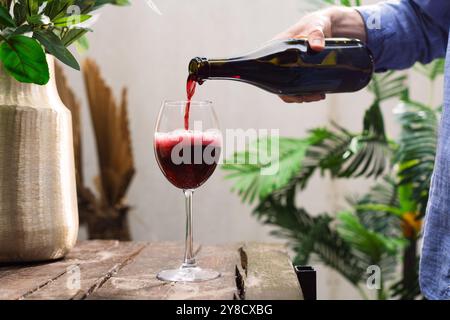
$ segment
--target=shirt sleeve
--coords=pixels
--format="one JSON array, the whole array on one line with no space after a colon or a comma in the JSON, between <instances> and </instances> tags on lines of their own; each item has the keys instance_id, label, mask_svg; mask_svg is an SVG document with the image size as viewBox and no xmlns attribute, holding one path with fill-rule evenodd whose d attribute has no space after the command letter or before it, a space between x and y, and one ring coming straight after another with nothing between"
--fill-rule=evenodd
<instances>
[{"instance_id":1,"label":"shirt sleeve","mask_svg":"<svg viewBox=\"0 0 450 320\"><path fill-rule=\"evenodd\" d=\"M388 69L405 69L417 62L428 63L436 58L445 56L450 25L450 0L403 0L401 1L388 1L373 5L356 7L363 18L366 25L367 45L372 52L375 62L375 71L384 71Z\"/></svg>"}]
</instances>

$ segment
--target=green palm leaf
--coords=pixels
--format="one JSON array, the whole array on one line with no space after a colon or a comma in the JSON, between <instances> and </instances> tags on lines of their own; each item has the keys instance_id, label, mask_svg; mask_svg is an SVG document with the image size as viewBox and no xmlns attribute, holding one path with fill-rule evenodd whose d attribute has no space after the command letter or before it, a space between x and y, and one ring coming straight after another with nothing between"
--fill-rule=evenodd
<instances>
[{"instance_id":1,"label":"green palm leaf","mask_svg":"<svg viewBox=\"0 0 450 320\"><path fill-rule=\"evenodd\" d=\"M222 169L229 172L225 178L235 180L232 190L237 192L241 197L243 201L251 203L257 198L263 199L271 193L291 188L294 184L304 188L315 170L319 169L323 172L329 172L334 177L357 177L361 176L370 177L377 177L383 174L388 167L391 150L385 135L382 115L378 104L374 104L367 111L364 120L364 132L358 135L353 134L340 127L336 126L335 130L331 130L320 128L310 131L310 135L304 139L278 138L279 152L276 157L262 161L259 156L261 150L274 145L274 141L269 138L262 138L253 143L249 150L236 153L224 162ZM263 170L276 172L268 175L262 174ZM257 159L257 162L251 160Z\"/></svg>"},{"instance_id":2,"label":"green palm leaf","mask_svg":"<svg viewBox=\"0 0 450 320\"><path fill-rule=\"evenodd\" d=\"M385 278L387 274L395 272L395 268L392 268L392 259L398 256L400 250L406 243L402 238L388 237L372 230L366 228L360 221L357 215L355 215L349 212L342 212L338 214L337 218L339 222L337 229L338 233L342 239L348 243L357 256L367 263L367 266L374 265L383 266L382 270Z\"/></svg>"},{"instance_id":3,"label":"green palm leaf","mask_svg":"<svg viewBox=\"0 0 450 320\"><path fill-rule=\"evenodd\" d=\"M388 167L391 150L385 134L383 117L378 103L374 103L365 113L364 122L364 128L362 134L353 134L341 127L337 126L335 130L327 132L326 138L320 140L310 148L309 156L316 159L322 171L329 171L333 177L358 177L362 176L369 177L377 177L383 174Z\"/></svg>"},{"instance_id":4,"label":"green palm leaf","mask_svg":"<svg viewBox=\"0 0 450 320\"><path fill-rule=\"evenodd\" d=\"M419 267L419 259L417 259L416 266L411 270L411 274L409 279L401 279L392 284L390 288L392 298L398 298L404 300L413 300L421 297L421 292L418 279L419 277L418 273Z\"/></svg>"},{"instance_id":5,"label":"green palm leaf","mask_svg":"<svg viewBox=\"0 0 450 320\"><path fill-rule=\"evenodd\" d=\"M311 259L319 259L326 265L334 269L356 286L365 276L366 267L357 256L354 255L351 248L339 235L339 234L329 226L333 219L327 213L312 217L303 209L298 209L285 201L284 197L269 196L263 200L254 212L265 224L277 226L279 228L272 234L288 239L289 243L296 253L294 263L299 264L306 264Z\"/></svg>"},{"instance_id":6,"label":"green palm leaf","mask_svg":"<svg viewBox=\"0 0 450 320\"><path fill-rule=\"evenodd\" d=\"M361 4L361 0L341 0L337 1L333 0L321 0L327 4L331 4L333 5L340 4L340 5L348 7L353 6L360 6Z\"/></svg>"},{"instance_id":7,"label":"green palm leaf","mask_svg":"<svg viewBox=\"0 0 450 320\"><path fill-rule=\"evenodd\" d=\"M411 184L412 188L412 197L419 202L422 215L425 213L426 205L428 198L428 192L430 185L434 164L437 142L438 112L422 104L411 100L406 97L402 102L395 110L398 120L401 125L401 132L398 145L394 160L399 165L400 185Z\"/></svg>"},{"instance_id":8,"label":"green palm leaf","mask_svg":"<svg viewBox=\"0 0 450 320\"><path fill-rule=\"evenodd\" d=\"M406 88L406 82L407 76L398 72L394 71L390 71L383 73L374 75L368 87L370 91L374 94L376 103L380 103L386 100L391 98L401 96L405 92Z\"/></svg>"},{"instance_id":9,"label":"green palm leaf","mask_svg":"<svg viewBox=\"0 0 450 320\"><path fill-rule=\"evenodd\" d=\"M271 193L287 185L293 176L297 174L301 169L303 160L305 156L307 149L314 141L310 139L300 139L264 137L251 144L249 150L235 153L232 157L228 158L222 166L222 169L228 172L225 179L233 179L234 183L232 190L237 192L241 196L242 200L251 203L257 198L261 199L266 197ZM268 157L261 156L268 150L276 151Z\"/></svg>"},{"instance_id":10,"label":"green palm leaf","mask_svg":"<svg viewBox=\"0 0 450 320\"><path fill-rule=\"evenodd\" d=\"M368 229L389 237L397 237L401 236L400 221L398 217L400 210L398 209L399 205L397 186L394 180L388 176L385 176L382 180L370 188L369 192L358 199L354 200L349 200L350 205L356 210L355 213L364 227Z\"/></svg>"},{"instance_id":11,"label":"green palm leaf","mask_svg":"<svg viewBox=\"0 0 450 320\"><path fill-rule=\"evenodd\" d=\"M444 74L445 64L445 59L441 58L433 60L431 63L425 65L420 63L415 64L414 69L415 70L427 77L429 80L433 81L439 76Z\"/></svg>"}]
</instances>

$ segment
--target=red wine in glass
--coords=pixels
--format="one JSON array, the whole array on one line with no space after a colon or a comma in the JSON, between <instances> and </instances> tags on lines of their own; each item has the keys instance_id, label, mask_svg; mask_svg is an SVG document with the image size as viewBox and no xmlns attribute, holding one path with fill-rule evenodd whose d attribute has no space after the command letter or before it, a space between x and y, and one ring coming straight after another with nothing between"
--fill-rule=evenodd
<instances>
[{"instance_id":1,"label":"red wine in glass","mask_svg":"<svg viewBox=\"0 0 450 320\"><path fill-rule=\"evenodd\" d=\"M195 79L187 84L188 101L165 101L161 108L155 130L154 143L155 155L159 166L164 175L173 185L182 190L185 197L186 211L186 240L185 253L182 265L178 268L163 270L158 273L157 278L164 281L174 281L193 282L211 280L219 277L221 273L214 270L200 268L197 264L193 246L193 193L199 187L211 176L217 165L221 151L222 141L217 119L211 101L190 101L195 90ZM188 127L190 121L194 124L192 129Z\"/></svg>"},{"instance_id":2,"label":"red wine in glass","mask_svg":"<svg viewBox=\"0 0 450 320\"><path fill-rule=\"evenodd\" d=\"M220 136L216 133L196 133L188 131L181 131L168 133L156 133L155 138L155 150L157 161L161 170L167 179L176 187L184 190L189 189L195 189L201 186L212 174L216 167L221 150L221 143Z\"/></svg>"}]
</instances>

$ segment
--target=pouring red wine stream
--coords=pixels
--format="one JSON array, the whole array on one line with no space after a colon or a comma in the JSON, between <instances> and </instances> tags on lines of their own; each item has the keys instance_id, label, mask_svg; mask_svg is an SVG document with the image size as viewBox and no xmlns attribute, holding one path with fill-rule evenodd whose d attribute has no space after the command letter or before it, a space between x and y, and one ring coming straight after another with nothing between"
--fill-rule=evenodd
<instances>
[{"instance_id":1,"label":"pouring red wine stream","mask_svg":"<svg viewBox=\"0 0 450 320\"><path fill-rule=\"evenodd\" d=\"M190 75L188 76L186 86L187 97L187 101L185 109L184 120L184 126L185 130L189 130L189 116L191 100L193 96L195 93L196 85L197 81L195 75Z\"/></svg>"}]
</instances>

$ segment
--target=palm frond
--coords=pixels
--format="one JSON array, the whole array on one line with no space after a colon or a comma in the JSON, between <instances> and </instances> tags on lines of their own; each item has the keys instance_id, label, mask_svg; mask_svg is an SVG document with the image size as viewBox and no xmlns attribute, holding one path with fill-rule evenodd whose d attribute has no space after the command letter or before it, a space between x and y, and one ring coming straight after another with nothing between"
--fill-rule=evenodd
<instances>
[{"instance_id":1,"label":"palm frond","mask_svg":"<svg viewBox=\"0 0 450 320\"><path fill-rule=\"evenodd\" d=\"M309 148L309 156L318 160L321 171L329 171L333 177L358 177L362 176L369 177L378 177L384 173L389 166L389 160L391 152L390 146L385 134L383 117L378 103L375 103L365 112L363 133L359 134L352 134L345 129L336 125L334 131L328 131L328 135L326 139L317 140L318 142Z\"/></svg>"},{"instance_id":2,"label":"palm frond","mask_svg":"<svg viewBox=\"0 0 450 320\"><path fill-rule=\"evenodd\" d=\"M355 209L355 213L358 217L362 225L366 228L374 231L388 237L398 237L401 235L400 228L400 221L397 215L400 213L397 186L393 178L385 175L382 180L371 187L367 194L354 200L349 200L350 205Z\"/></svg>"},{"instance_id":3,"label":"palm frond","mask_svg":"<svg viewBox=\"0 0 450 320\"><path fill-rule=\"evenodd\" d=\"M235 154L234 158L243 162L238 164L226 163L223 168L229 171L228 178L234 180L234 188L245 201L252 202L259 197L259 203L253 212L263 223L278 227L272 234L286 239L296 254L295 263L305 264L312 259L318 259L341 274L356 287L365 280L367 267L376 263L383 271L383 282L398 273L399 256L403 257L402 279L389 288L389 293L382 289L379 299L389 295L399 298L414 298L418 294L417 270L405 271L414 268L414 259L417 255L414 249L419 237L417 231L410 236L405 232L405 223L415 224L411 228L420 228L420 221L416 224L407 219L415 219L418 211L424 212L434 163L439 112L409 99L405 73L391 71L375 75L369 87L374 96L373 102L364 114L363 131L355 133L335 124L329 128L317 128L310 131L308 136L302 139L280 139L280 158L268 162L246 163L247 159L254 157L259 152L252 150ZM297 206L296 197L298 191L304 189L317 170L334 178L383 177L364 195L351 202L352 211L340 213L337 218L326 213L312 216L304 209ZM388 139L385 130L383 115L380 106L385 101L395 97L401 98L402 102L396 113L401 126L401 137L395 142ZM436 61L426 66L416 67L430 79L434 81L443 71L443 61ZM284 172L265 177L260 171L274 166ZM346 6L357 4L361 1L340 0L339 3ZM331 0L322 0L327 3L336 2Z\"/></svg>"},{"instance_id":4,"label":"palm frond","mask_svg":"<svg viewBox=\"0 0 450 320\"><path fill-rule=\"evenodd\" d=\"M272 137L263 137L251 144L249 150L238 152L224 162L222 169L228 172L225 179L234 179L232 190L238 193L244 202L252 203L257 198L262 199L266 197L270 194L286 186L297 173L301 171L303 161L305 157L307 149L315 141L309 138L305 139L299 139ZM270 157L260 156L268 150L272 151Z\"/></svg>"},{"instance_id":5,"label":"palm frond","mask_svg":"<svg viewBox=\"0 0 450 320\"><path fill-rule=\"evenodd\" d=\"M248 150L238 152L224 162L222 169L229 172L225 178L235 180L232 190L238 193L244 202L252 203L256 198L262 199L274 192L288 188L295 184L300 185L303 189L316 169L320 169L322 173L329 171L332 177L378 177L384 174L389 165L389 160L391 153L391 147L386 137L383 117L379 105L376 101L366 112L364 117L363 130L362 134L353 134L335 124L334 130L322 128L311 130L308 137L301 139L264 137L254 142ZM259 155L268 148L280 150L275 156L261 160ZM274 173L265 175L261 173L265 170L267 172L274 171Z\"/></svg>"},{"instance_id":6,"label":"palm frond","mask_svg":"<svg viewBox=\"0 0 450 320\"><path fill-rule=\"evenodd\" d=\"M438 112L426 106L405 98L395 110L396 115L401 127L401 132L398 144L399 146L394 157L394 161L399 165L400 185L411 184L413 191L413 198L420 203L420 212L424 214L428 197L428 193L430 185L431 177L433 171L437 141Z\"/></svg>"},{"instance_id":7,"label":"palm frond","mask_svg":"<svg viewBox=\"0 0 450 320\"><path fill-rule=\"evenodd\" d=\"M338 214L337 218L339 222L337 229L338 233L343 240L354 250L354 254L367 264L366 266L375 265L381 266L385 280L388 274L392 274L395 270L395 260L398 255L400 250L406 243L402 238L390 237L366 228L360 221L357 215L349 212L342 212Z\"/></svg>"},{"instance_id":8,"label":"palm frond","mask_svg":"<svg viewBox=\"0 0 450 320\"><path fill-rule=\"evenodd\" d=\"M374 75L368 87L369 90L374 94L376 103L380 103L384 101L393 97L399 97L407 90L406 83L407 75L403 74L396 71L389 71L384 73Z\"/></svg>"},{"instance_id":9,"label":"palm frond","mask_svg":"<svg viewBox=\"0 0 450 320\"><path fill-rule=\"evenodd\" d=\"M416 63L414 66L414 70L422 74L428 78L429 80L433 81L439 76L444 74L445 64L445 59L441 58L437 59L436 59L429 63L425 65L420 63Z\"/></svg>"},{"instance_id":10,"label":"palm frond","mask_svg":"<svg viewBox=\"0 0 450 320\"><path fill-rule=\"evenodd\" d=\"M391 297L403 300L411 300L423 297L422 296L418 280L419 278L418 272L419 268L419 259L417 259L416 266L411 270L410 274L409 279L401 279L395 282L391 285L390 290Z\"/></svg>"},{"instance_id":11,"label":"palm frond","mask_svg":"<svg viewBox=\"0 0 450 320\"><path fill-rule=\"evenodd\" d=\"M360 282L365 275L366 267L361 262L359 258L353 254L350 246L342 240L338 233L329 226L333 219L328 214L322 214L318 216L312 217L303 209L299 209L289 204L283 202L282 198L278 198L270 195L261 202L254 212L257 217L266 224L277 226L279 229L273 232L274 235L288 239L291 246L295 251L297 255L294 259L295 263L306 264L310 259L317 258L325 264L331 267L337 271L349 281L355 285Z\"/></svg>"}]
</instances>

